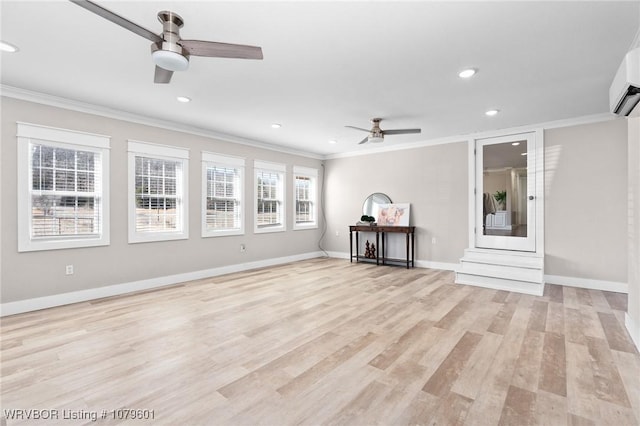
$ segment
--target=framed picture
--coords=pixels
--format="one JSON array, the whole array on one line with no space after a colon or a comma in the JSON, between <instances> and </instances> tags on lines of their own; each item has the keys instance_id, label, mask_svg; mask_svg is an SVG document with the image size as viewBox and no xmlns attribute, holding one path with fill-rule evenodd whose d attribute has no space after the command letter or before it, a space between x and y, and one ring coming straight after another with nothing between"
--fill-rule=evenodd
<instances>
[{"instance_id":1,"label":"framed picture","mask_svg":"<svg viewBox=\"0 0 640 426\"><path fill-rule=\"evenodd\" d=\"M378 211L377 224L379 226L409 226L410 220L410 203L394 203L390 204L381 204Z\"/></svg>"}]
</instances>

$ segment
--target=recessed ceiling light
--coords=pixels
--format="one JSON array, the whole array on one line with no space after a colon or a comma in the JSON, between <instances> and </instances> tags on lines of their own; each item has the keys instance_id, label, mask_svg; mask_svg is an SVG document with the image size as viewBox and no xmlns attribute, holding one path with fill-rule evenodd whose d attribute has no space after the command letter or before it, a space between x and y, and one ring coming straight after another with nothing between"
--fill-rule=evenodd
<instances>
[{"instance_id":1,"label":"recessed ceiling light","mask_svg":"<svg viewBox=\"0 0 640 426\"><path fill-rule=\"evenodd\" d=\"M520 154L523 156L526 156L527 154L527 152L525 152Z\"/></svg>"},{"instance_id":2,"label":"recessed ceiling light","mask_svg":"<svg viewBox=\"0 0 640 426\"><path fill-rule=\"evenodd\" d=\"M176 100L183 103L187 103L191 101L191 98L183 96L179 96L175 99L178 99Z\"/></svg>"},{"instance_id":3,"label":"recessed ceiling light","mask_svg":"<svg viewBox=\"0 0 640 426\"><path fill-rule=\"evenodd\" d=\"M278 123L273 123L271 126L272 128L277 129L282 127L282 125Z\"/></svg>"},{"instance_id":4,"label":"recessed ceiling light","mask_svg":"<svg viewBox=\"0 0 640 426\"><path fill-rule=\"evenodd\" d=\"M4 41L0 41L0 50L6 52L13 53L18 51L19 49L15 46L11 44Z\"/></svg>"},{"instance_id":5,"label":"recessed ceiling light","mask_svg":"<svg viewBox=\"0 0 640 426\"><path fill-rule=\"evenodd\" d=\"M517 146L521 143L519 142L513 142L512 144L513 146Z\"/></svg>"},{"instance_id":6,"label":"recessed ceiling light","mask_svg":"<svg viewBox=\"0 0 640 426\"><path fill-rule=\"evenodd\" d=\"M466 69L459 72L458 77L466 79L472 77L477 71L476 69L470 68L468 69Z\"/></svg>"},{"instance_id":7,"label":"recessed ceiling light","mask_svg":"<svg viewBox=\"0 0 640 426\"><path fill-rule=\"evenodd\" d=\"M494 116L498 114L499 112L500 111L496 109L492 109L487 111L484 113L488 116Z\"/></svg>"},{"instance_id":8,"label":"recessed ceiling light","mask_svg":"<svg viewBox=\"0 0 640 426\"><path fill-rule=\"evenodd\" d=\"M333 140L329 140L328 143L331 144L336 144L337 142L338 141L331 139Z\"/></svg>"}]
</instances>

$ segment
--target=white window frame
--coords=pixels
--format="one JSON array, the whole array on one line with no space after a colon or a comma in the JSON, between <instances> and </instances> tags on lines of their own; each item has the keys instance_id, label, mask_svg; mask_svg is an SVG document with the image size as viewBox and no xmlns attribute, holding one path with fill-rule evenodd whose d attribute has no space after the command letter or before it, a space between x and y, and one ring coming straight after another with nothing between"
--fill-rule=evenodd
<instances>
[{"instance_id":1,"label":"white window frame","mask_svg":"<svg viewBox=\"0 0 640 426\"><path fill-rule=\"evenodd\" d=\"M293 204L292 208L293 218L293 230L318 229L318 170L311 168L299 166L293 166ZM312 208L311 213L314 220L310 222L298 222L297 217L297 205L298 201L296 185L296 181L298 177L309 178L311 182L310 193L309 195Z\"/></svg>"},{"instance_id":2,"label":"white window frame","mask_svg":"<svg viewBox=\"0 0 640 426\"><path fill-rule=\"evenodd\" d=\"M17 122L18 185L18 251L21 252L103 246L110 245L109 169L110 137L106 136L21 122ZM48 146L74 150L94 152L100 155L100 162L101 176L95 192L100 194L100 229L97 235L55 236L35 238L31 238L32 230L32 173L30 148L33 144L40 144Z\"/></svg>"},{"instance_id":3,"label":"white window frame","mask_svg":"<svg viewBox=\"0 0 640 426\"><path fill-rule=\"evenodd\" d=\"M202 151L202 191L201 222L202 230L201 235L203 238L208 237L229 236L236 235L244 235L245 213L244 191L245 179L245 159L243 158L206 152ZM237 169L239 174L238 200L240 212L240 227L218 230L207 230L207 222L208 172L208 168L212 166L217 166L225 168Z\"/></svg>"},{"instance_id":4,"label":"white window frame","mask_svg":"<svg viewBox=\"0 0 640 426\"><path fill-rule=\"evenodd\" d=\"M286 231L286 195L285 191L286 173L286 165L284 164L254 160L254 233L261 233L282 232ZM281 216L279 225L259 226L258 223L258 175L260 172L273 173L277 173L279 176L279 184L277 189L280 206L279 212Z\"/></svg>"},{"instance_id":5,"label":"white window frame","mask_svg":"<svg viewBox=\"0 0 640 426\"><path fill-rule=\"evenodd\" d=\"M128 243L135 243L189 239L189 200L188 196L189 156L189 150L184 148L157 144L132 140L128 140ZM171 161L182 162L182 176L178 178L176 183L180 196L181 203L176 204L181 229L175 231L159 232L141 232L136 230L136 208L135 175L136 156L140 156Z\"/></svg>"}]
</instances>

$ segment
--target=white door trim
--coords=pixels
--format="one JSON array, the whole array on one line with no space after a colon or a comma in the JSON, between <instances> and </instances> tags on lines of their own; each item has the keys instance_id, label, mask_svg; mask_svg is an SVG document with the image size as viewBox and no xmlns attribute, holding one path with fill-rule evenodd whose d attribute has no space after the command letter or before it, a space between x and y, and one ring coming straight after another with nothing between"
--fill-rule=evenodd
<instances>
[{"instance_id":1,"label":"white door trim","mask_svg":"<svg viewBox=\"0 0 640 426\"><path fill-rule=\"evenodd\" d=\"M490 138L498 142L501 140L507 141L517 136L522 137L529 135L532 136L533 150L528 150L533 153L534 181L529 183L534 186L532 192L535 198L534 208L535 224L535 246L533 252L537 256L544 257L544 133L542 129L537 129L529 132L517 133L510 133ZM482 171L477 170L476 159L476 142L481 140L490 139L488 138L476 138L468 140L468 156L469 184L468 207L469 211L468 220L468 224L469 248L482 248L477 245L476 231L477 227L482 225L482 214L476 215L478 207L476 201L476 195L478 191L482 194L482 188L477 187L477 173Z\"/></svg>"}]
</instances>

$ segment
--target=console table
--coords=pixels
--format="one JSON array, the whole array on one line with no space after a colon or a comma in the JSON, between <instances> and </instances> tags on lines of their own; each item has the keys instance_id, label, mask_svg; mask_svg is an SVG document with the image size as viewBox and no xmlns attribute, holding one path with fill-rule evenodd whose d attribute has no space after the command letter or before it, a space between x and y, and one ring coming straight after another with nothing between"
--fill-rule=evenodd
<instances>
[{"instance_id":1,"label":"console table","mask_svg":"<svg viewBox=\"0 0 640 426\"><path fill-rule=\"evenodd\" d=\"M387 226L349 225L350 235L350 262L355 258L358 263L363 256L359 255L359 232L375 232L376 236L376 264L386 265L388 261L401 262L405 264L407 269L415 266L414 257L414 242L415 226ZM406 253L406 259L388 259L385 255L385 238L386 233L401 233L405 234ZM353 235L355 233L356 253L354 257L353 251ZM382 244L380 247L380 236L382 239Z\"/></svg>"}]
</instances>

